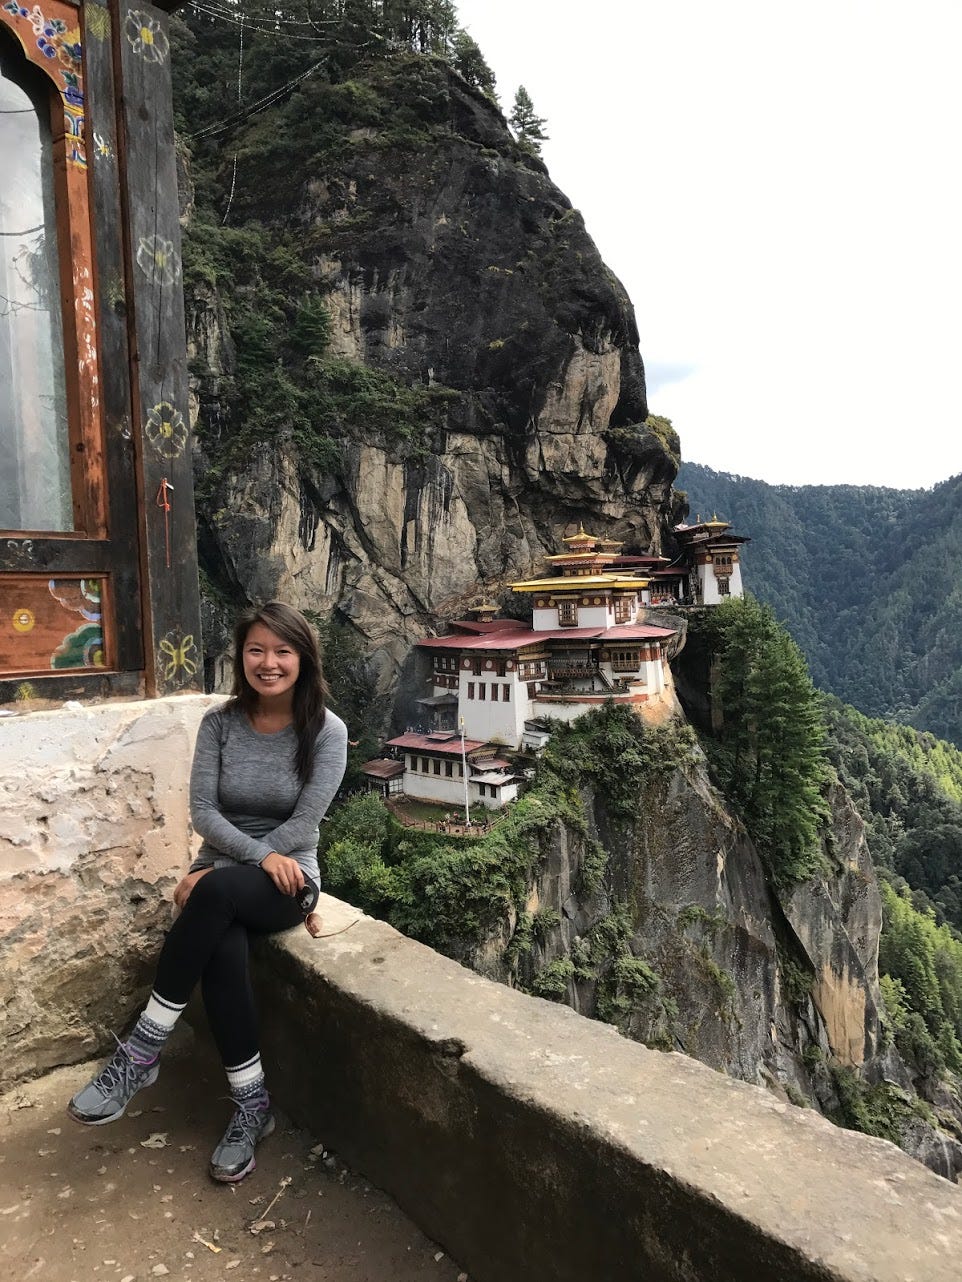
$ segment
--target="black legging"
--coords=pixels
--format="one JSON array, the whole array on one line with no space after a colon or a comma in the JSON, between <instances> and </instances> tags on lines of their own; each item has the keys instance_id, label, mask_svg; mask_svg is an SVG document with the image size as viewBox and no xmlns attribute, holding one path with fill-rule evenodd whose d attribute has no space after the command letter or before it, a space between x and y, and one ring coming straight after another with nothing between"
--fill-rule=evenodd
<instances>
[{"instance_id":1,"label":"black legging","mask_svg":"<svg viewBox=\"0 0 962 1282\"><path fill-rule=\"evenodd\" d=\"M303 919L295 899L280 892L264 869L250 865L239 865L211 870L197 881L181 914L169 930L159 961L155 984L156 994L179 1006L186 1003L198 980L202 980L202 991L211 1029L225 1066L231 1067L245 1063L258 1052L257 1020L248 961L248 932L269 934L291 928Z\"/></svg>"}]
</instances>

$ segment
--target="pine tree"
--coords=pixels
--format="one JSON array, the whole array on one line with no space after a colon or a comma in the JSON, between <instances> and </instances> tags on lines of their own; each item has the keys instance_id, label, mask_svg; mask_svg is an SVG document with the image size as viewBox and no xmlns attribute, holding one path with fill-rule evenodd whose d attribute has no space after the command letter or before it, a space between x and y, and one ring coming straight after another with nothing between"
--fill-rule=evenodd
<instances>
[{"instance_id":1,"label":"pine tree","mask_svg":"<svg viewBox=\"0 0 962 1282\"><path fill-rule=\"evenodd\" d=\"M509 119L509 123L519 143L532 153L540 155L541 143L548 140L548 135L543 131L547 121L535 113L533 101L523 85L517 90Z\"/></svg>"},{"instance_id":2,"label":"pine tree","mask_svg":"<svg viewBox=\"0 0 962 1282\"><path fill-rule=\"evenodd\" d=\"M496 80L479 47L472 37L466 31L458 29L451 42L451 62L455 69L468 83L478 88L492 99L496 99Z\"/></svg>"},{"instance_id":3,"label":"pine tree","mask_svg":"<svg viewBox=\"0 0 962 1282\"><path fill-rule=\"evenodd\" d=\"M778 882L791 883L812 874L818 859L818 830L826 809L821 790L825 776L825 734L819 702L800 651L768 608L749 598L731 601L715 609L711 622L720 669L718 688L722 717L720 739L713 754L720 785L740 813Z\"/></svg>"}]
</instances>

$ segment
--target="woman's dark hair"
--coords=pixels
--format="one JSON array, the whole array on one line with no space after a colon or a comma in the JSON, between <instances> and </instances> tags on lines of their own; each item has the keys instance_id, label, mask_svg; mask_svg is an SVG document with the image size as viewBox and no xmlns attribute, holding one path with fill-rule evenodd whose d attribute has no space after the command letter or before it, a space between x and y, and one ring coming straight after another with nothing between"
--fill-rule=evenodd
<instances>
[{"instance_id":1,"label":"woman's dark hair","mask_svg":"<svg viewBox=\"0 0 962 1282\"><path fill-rule=\"evenodd\" d=\"M300 664L299 673L293 693L293 723L297 741L295 768L302 784L308 781L313 763L315 743L325 718L325 702L330 692L324 674L317 636L312 626L299 611L281 601L272 601L263 606L248 609L237 620L234 635L234 679L228 708L240 708L250 716L258 706L258 696L248 682L244 673L243 652L248 632L259 622L282 638L298 653Z\"/></svg>"}]
</instances>

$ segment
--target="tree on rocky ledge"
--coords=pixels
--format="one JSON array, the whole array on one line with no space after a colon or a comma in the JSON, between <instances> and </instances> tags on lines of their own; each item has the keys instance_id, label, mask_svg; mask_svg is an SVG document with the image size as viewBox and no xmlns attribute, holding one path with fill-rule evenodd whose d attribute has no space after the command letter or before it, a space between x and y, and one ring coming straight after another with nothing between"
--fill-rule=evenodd
<instances>
[{"instance_id":1,"label":"tree on rocky ledge","mask_svg":"<svg viewBox=\"0 0 962 1282\"><path fill-rule=\"evenodd\" d=\"M451 41L450 60L456 71L470 84L476 87L492 99L496 99L496 77L486 61L479 47L472 37L465 30L458 30Z\"/></svg>"},{"instance_id":2,"label":"tree on rocky ledge","mask_svg":"<svg viewBox=\"0 0 962 1282\"><path fill-rule=\"evenodd\" d=\"M707 625L713 633L713 649L720 663L716 690L722 714L721 729L710 753L719 785L737 808L777 882L791 883L808 877L818 864L818 831L826 810L821 790L826 774L825 732L817 696L800 651L769 608L750 598L728 601L712 611Z\"/></svg>"},{"instance_id":3,"label":"tree on rocky ledge","mask_svg":"<svg viewBox=\"0 0 962 1282\"><path fill-rule=\"evenodd\" d=\"M533 101L523 85L517 90L509 119L509 123L519 143L527 149L536 154L540 154L542 141L548 141L548 135L543 131L547 121L535 113Z\"/></svg>"}]
</instances>

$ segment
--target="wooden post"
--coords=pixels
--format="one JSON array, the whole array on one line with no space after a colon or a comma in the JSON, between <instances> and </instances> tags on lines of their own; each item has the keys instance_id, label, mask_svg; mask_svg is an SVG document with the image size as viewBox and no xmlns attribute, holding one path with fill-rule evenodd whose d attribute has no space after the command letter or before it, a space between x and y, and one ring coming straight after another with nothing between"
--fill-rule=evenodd
<instances>
[{"instance_id":1,"label":"wooden post","mask_svg":"<svg viewBox=\"0 0 962 1282\"><path fill-rule=\"evenodd\" d=\"M178 194L173 130L167 14L151 5L111 0L114 57L121 89L118 114L118 146L126 211L128 332L130 336L133 430L137 445L146 682L148 693L163 694L202 687L203 677L187 387L186 352Z\"/></svg>"}]
</instances>

